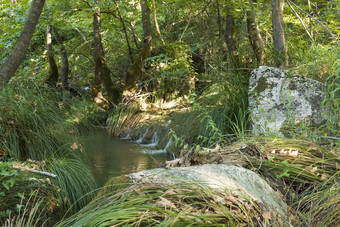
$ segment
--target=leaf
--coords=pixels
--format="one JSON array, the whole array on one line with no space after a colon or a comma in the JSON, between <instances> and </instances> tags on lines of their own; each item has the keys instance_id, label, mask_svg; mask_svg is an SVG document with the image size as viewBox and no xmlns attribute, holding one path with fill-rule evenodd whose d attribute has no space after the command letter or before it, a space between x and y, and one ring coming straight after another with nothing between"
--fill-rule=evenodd
<instances>
[{"instance_id":1,"label":"leaf","mask_svg":"<svg viewBox=\"0 0 340 227\"><path fill-rule=\"evenodd\" d=\"M176 207L172 202L165 198L160 196L160 198L159 196L160 200L156 202L156 205L163 206L161 207L176 209Z\"/></svg>"},{"instance_id":2,"label":"leaf","mask_svg":"<svg viewBox=\"0 0 340 227\"><path fill-rule=\"evenodd\" d=\"M174 195L177 193L172 189L167 189L169 190L165 191L165 194Z\"/></svg>"},{"instance_id":3,"label":"leaf","mask_svg":"<svg viewBox=\"0 0 340 227\"><path fill-rule=\"evenodd\" d=\"M14 179L11 179L7 180L3 182L2 183L2 184L8 191L12 186L13 188L14 183Z\"/></svg>"},{"instance_id":4,"label":"leaf","mask_svg":"<svg viewBox=\"0 0 340 227\"><path fill-rule=\"evenodd\" d=\"M17 193L18 196L22 199L24 199L24 195L21 193Z\"/></svg>"},{"instance_id":5,"label":"leaf","mask_svg":"<svg viewBox=\"0 0 340 227\"><path fill-rule=\"evenodd\" d=\"M9 186L6 182L2 182L2 184L9 192Z\"/></svg>"},{"instance_id":6,"label":"leaf","mask_svg":"<svg viewBox=\"0 0 340 227\"><path fill-rule=\"evenodd\" d=\"M263 212L262 216L264 219L271 220L271 212L269 211L264 213Z\"/></svg>"},{"instance_id":7,"label":"leaf","mask_svg":"<svg viewBox=\"0 0 340 227\"><path fill-rule=\"evenodd\" d=\"M290 150L288 151L288 155L294 157L298 156L298 152L296 149L295 151L293 150L294 151Z\"/></svg>"},{"instance_id":8,"label":"leaf","mask_svg":"<svg viewBox=\"0 0 340 227\"><path fill-rule=\"evenodd\" d=\"M327 180L328 179L328 175L326 174L322 174L321 176L321 180Z\"/></svg>"},{"instance_id":9,"label":"leaf","mask_svg":"<svg viewBox=\"0 0 340 227\"><path fill-rule=\"evenodd\" d=\"M224 205L226 204L226 202L224 198L219 196L213 196L214 200L218 203L220 203Z\"/></svg>"},{"instance_id":10,"label":"leaf","mask_svg":"<svg viewBox=\"0 0 340 227\"><path fill-rule=\"evenodd\" d=\"M315 174L316 170L317 172L318 167L307 166L305 169L307 171L313 174Z\"/></svg>"},{"instance_id":11,"label":"leaf","mask_svg":"<svg viewBox=\"0 0 340 227\"><path fill-rule=\"evenodd\" d=\"M278 178L287 177L291 176L289 175L291 174L288 174L289 170L285 170L283 173L278 176Z\"/></svg>"},{"instance_id":12,"label":"leaf","mask_svg":"<svg viewBox=\"0 0 340 227\"><path fill-rule=\"evenodd\" d=\"M285 160L280 163L284 164L288 164L289 159L285 159Z\"/></svg>"},{"instance_id":13,"label":"leaf","mask_svg":"<svg viewBox=\"0 0 340 227\"><path fill-rule=\"evenodd\" d=\"M75 150L79 147L78 146L75 141L71 146L72 151L73 150Z\"/></svg>"},{"instance_id":14,"label":"leaf","mask_svg":"<svg viewBox=\"0 0 340 227\"><path fill-rule=\"evenodd\" d=\"M282 193L278 190L277 189L276 193L282 200L283 196Z\"/></svg>"}]
</instances>

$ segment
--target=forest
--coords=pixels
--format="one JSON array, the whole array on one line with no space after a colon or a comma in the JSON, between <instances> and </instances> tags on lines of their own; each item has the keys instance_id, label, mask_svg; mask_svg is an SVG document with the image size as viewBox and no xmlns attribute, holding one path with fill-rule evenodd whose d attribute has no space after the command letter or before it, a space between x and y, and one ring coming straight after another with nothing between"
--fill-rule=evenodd
<instances>
[{"instance_id":1,"label":"forest","mask_svg":"<svg viewBox=\"0 0 340 227\"><path fill-rule=\"evenodd\" d=\"M0 9L0 226L337 226L340 221L340 3L335 0L128 0L1 0ZM133 184L126 175L113 177L101 186L84 160L85 152L80 136L99 129L110 137L153 143L168 155L163 167L184 167L224 163L223 158L233 165L242 167L258 175L268 184L287 207L284 217L265 210L259 202L237 194L207 188L195 183L169 185L157 183ZM286 72L290 79L297 75L323 85L325 95L319 104L326 112L316 126L297 121L292 115L285 116L289 125L282 134L254 133L251 122L256 121L250 103L250 79L255 71L265 66Z\"/></svg>"}]
</instances>

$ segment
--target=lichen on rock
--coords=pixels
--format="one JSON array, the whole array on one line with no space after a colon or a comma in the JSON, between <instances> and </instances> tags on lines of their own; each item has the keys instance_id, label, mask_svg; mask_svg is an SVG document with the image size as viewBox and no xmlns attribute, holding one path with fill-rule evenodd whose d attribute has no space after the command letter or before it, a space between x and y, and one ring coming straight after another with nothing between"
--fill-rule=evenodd
<instances>
[{"instance_id":1,"label":"lichen on rock","mask_svg":"<svg viewBox=\"0 0 340 227\"><path fill-rule=\"evenodd\" d=\"M254 134L269 134L284 135L283 127L286 129L292 126L289 122L293 122L293 126L298 123L304 122L309 126L314 126L316 127L323 123L323 116L325 112L323 108L322 103L325 97L324 88L324 84L314 80L296 75L290 76L283 70L270 67L262 66L252 72L249 82L249 106L252 112L252 126Z\"/></svg>"}]
</instances>

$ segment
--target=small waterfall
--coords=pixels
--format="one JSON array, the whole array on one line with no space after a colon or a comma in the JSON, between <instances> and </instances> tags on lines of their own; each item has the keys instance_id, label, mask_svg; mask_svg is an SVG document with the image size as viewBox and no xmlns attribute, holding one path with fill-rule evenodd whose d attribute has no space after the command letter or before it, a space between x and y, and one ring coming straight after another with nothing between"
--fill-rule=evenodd
<instances>
[{"instance_id":1,"label":"small waterfall","mask_svg":"<svg viewBox=\"0 0 340 227\"><path fill-rule=\"evenodd\" d=\"M149 147L154 147L158 145L159 139L157 132L156 131L153 135L152 139L150 144L146 144L142 146Z\"/></svg>"},{"instance_id":2,"label":"small waterfall","mask_svg":"<svg viewBox=\"0 0 340 227\"><path fill-rule=\"evenodd\" d=\"M147 154L153 155L154 154L158 154L165 153L167 152L167 148L171 146L174 142L170 140L169 140L164 149L154 150L149 150L145 149L141 151L142 153Z\"/></svg>"},{"instance_id":3,"label":"small waterfall","mask_svg":"<svg viewBox=\"0 0 340 227\"><path fill-rule=\"evenodd\" d=\"M137 143L142 143L142 142L144 138L148 132L149 128L148 128L144 134L142 135L141 136L136 142Z\"/></svg>"},{"instance_id":4,"label":"small waterfall","mask_svg":"<svg viewBox=\"0 0 340 227\"><path fill-rule=\"evenodd\" d=\"M167 148L171 146L171 145L175 142L171 141L171 139L170 139L163 150L165 151L163 152L166 152Z\"/></svg>"}]
</instances>

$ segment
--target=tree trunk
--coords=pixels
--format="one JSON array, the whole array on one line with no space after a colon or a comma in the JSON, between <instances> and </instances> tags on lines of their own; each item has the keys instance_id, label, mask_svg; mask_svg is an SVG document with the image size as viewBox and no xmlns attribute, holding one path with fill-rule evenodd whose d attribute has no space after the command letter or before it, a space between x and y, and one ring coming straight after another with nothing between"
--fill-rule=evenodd
<instances>
[{"instance_id":1,"label":"tree trunk","mask_svg":"<svg viewBox=\"0 0 340 227\"><path fill-rule=\"evenodd\" d=\"M288 57L287 48L285 40L284 28L283 15L284 0L272 0L272 23L273 31L274 51L275 51L274 56L274 62L277 67L286 68L288 67Z\"/></svg>"},{"instance_id":2,"label":"tree trunk","mask_svg":"<svg viewBox=\"0 0 340 227\"><path fill-rule=\"evenodd\" d=\"M230 1L227 1L226 12L226 18L225 37L225 41L228 49L229 55L230 56L232 57L232 61L235 67L237 67L241 66L240 60L238 54L238 53L235 42L234 35L234 17L232 13L232 11L230 7Z\"/></svg>"},{"instance_id":3,"label":"tree trunk","mask_svg":"<svg viewBox=\"0 0 340 227\"><path fill-rule=\"evenodd\" d=\"M254 45L253 47L255 53L256 49L256 45L258 42L258 61L258 65L262 65L263 63L264 53L263 42L261 34L259 28L256 18L256 15L252 0L249 0L250 8L251 6L252 17L255 27L256 38L257 42L255 41L254 40ZM249 35L251 35L251 33L250 32L252 27L248 21L247 22L249 27L248 28Z\"/></svg>"},{"instance_id":4,"label":"tree trunk","mask_svg":"<svg viewBox=\"0 0 340 227\"><path fill-rule=\"evenodd\" d=\"M31 7L24 25L19 38L16 45L13 50L13 51L8 57L4 63L0 68L0 85L7 84L9 80L13 77L16 71L24 59L27 51L36 26L39 18L44 6L45 0L33 0Z\"/></svg>"},{"instance_id":5,"label":"tree trunk","mask_svg":"<svg viewBox=\"0 0 340 227\"><path fill-rule=\"evenodd\" d=\"M165 45L165 42L163 38L162 37L158 24L157 16L156 7L155 0L153 0L153 14L155 26L157 33L160 38L163 45Z\"/></svg>"},{"instance_id":6,"label":"tree trunk","mask_svg":"<svg viewBox=\"0 0 340 227\"><path fill-rule=\"evenodd\" d=\"M101 23L100 8L98 5L98 0L94 0L95 9L94 16L93 26L94 30L94 54L93 54L95 65L95 79L92 88L91 92L94 97L100 96L102 91L102 84L105 87L107 94L108 101L115 104L118 104L119 98L119 93L118 89L114 86L110 76L110 71L105 62L104 53L101 40Z\"/></svg>"},{"instance_id":7,"label":"tree trunk","mask_svg":"<svg viewBox=\"0 0 340 227\"><path fill-rule=\"evenodd\" d=\"M149 48L151 52L151 42L152 38L151 31L150 14L150 9L146 4L146 0L140 0L141 7L142 13L142 21L143 29L144 39L144 43L145 43L149 44Z\"/></svg>"},{"instance_id":8,"label":"tree trunk","mask_svg":"<svg viewBox=\"0 0 340 227\"><path fill-rule=\"evenodd\" d=\"M217 0L216 3L217 14L217 18L218 30L219 38L221 41L222 35L222 21L221 17L220 8L219 0Z\"/></svg>"},{"instance_id":9,"label":"tree trunk","mask_svg":"<svg viewBox=\"0 0 340 227\"><path fill-rule=\"evenodd\" d=\"M61 77L63 90L69 90L68 76L69 74L69 65L68 58L67 54L66 49L60 36L57 29L53 26L52 27L52 32L60 48L62 60L62 62Z\"/></svg>"},{"instance_id":10,"label":"tree trunk","mask_svg":"<svg viewBox=\"0 0 340 227\"><path fill-rule=\"evenodd\" d=\"M117 0L114 0L115 4L117 8L119 19L122 25L122 26L124 33L128 48L130 60L131 60L131 63L133 63L133 59L132 50L130 44L130 42L128 36L127 31L124 20L123 19L120 9L119 4L115 1Z\"/></svg>"},{"instance_id":11,"label":"tree trunk","mask_svg":"<svg viewBox=\"0 0 340 227\"><path fill-rule=\"evenodd\" d=\"M133 37L133 38L135 45L135 46L137 50L139 46L138 43L137 38L138 40L138 38L134 29L134 27L131 21L129 23L130 27Z\"/></svg>"},{"instance_id":12,"label":"tree trunk","mask_svg":"<svg viewBox=\"0 0 340 227\"><path fill-rule=\"evenodd\" d=\"M55 61L53 52L52 47L52 27L51 25L47 27L47 37L46 35L47 43L47 56L50 69L49 72L49 76L46 81L46 83L50 86L55 88L59 77L58 68Z\"/></svg>"},{"instance_id":13,"label":"tree trunk","mask_svg":"<svg viewBox=\"0 0 340 227\"><path fill-rule=\"evenodd\" d=\"M135 62L128 68L125 82L125 86L124 90L128 90L134 87L135 83L139 80L143 81L146 77L142 74L144 73L145 61L151 54L151 43L152 37L151 33L150 12L150 8L145 4L145 0L141 0L140 2L142 11L142 19L144 38L143 45L141 50Z\"/></svg>"},{"instance_id":14,"label":"tree trunk","mask_svg":"<svg viewBox=\"0 0 340 227\"><path fill-rule=\"evenodd\" d=\"M246 14L247 20L246 18L247 26L248 36L249 42L252 48L255 55L256 61L256 67L260 66L259 65L260 60L260 56L259 43L256 34L255 26L254 26L252 17L250 12L247 12Z\"/></svg>"}]
</instances>

